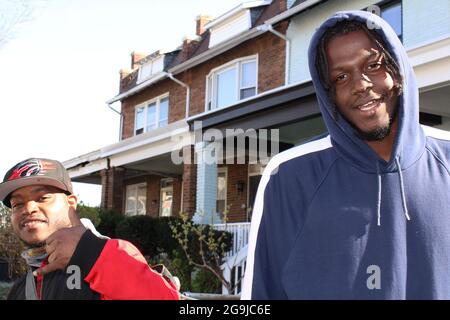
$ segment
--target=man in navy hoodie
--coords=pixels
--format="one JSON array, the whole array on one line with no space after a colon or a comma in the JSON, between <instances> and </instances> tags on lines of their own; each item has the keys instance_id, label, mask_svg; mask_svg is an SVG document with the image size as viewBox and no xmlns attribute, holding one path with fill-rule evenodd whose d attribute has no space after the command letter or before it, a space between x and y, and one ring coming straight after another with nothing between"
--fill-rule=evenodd
<instances>
[{"instance_id":1,"label":"man in navy hoodie","mask_svg":"<svg viewBox=\"0 0 450 320\"><path fill-rule=\"evenodd\" d=\"M403 46L391 27L378 16L362 11L337 12L322 24L313 37L309 49L309 67L323 118L330 134L276 155L268 165L261 180L255 202L242 298L247 299L450 299L450 169L449 165L450 149L450 133L419 125L418 90L413 70Z\"/></svg>"}]
</instances>

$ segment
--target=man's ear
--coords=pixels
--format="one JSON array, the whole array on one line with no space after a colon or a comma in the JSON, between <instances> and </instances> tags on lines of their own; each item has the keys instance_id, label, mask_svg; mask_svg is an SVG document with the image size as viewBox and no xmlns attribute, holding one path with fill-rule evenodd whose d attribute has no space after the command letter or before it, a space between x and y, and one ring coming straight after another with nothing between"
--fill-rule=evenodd
<instances>
[{"instance_id":1,"label":"man's ear","mask_svg":"<svg viewBox=\"0 0 450 320\"><path fill-rule=\"evenodd\" d=\"M73 208L75 211L77 208L78 199L76 195L75 195L72 194L67 196L67 200L69 205L69 207Z\"/></svg>"},{"instance_id":2,"label":"man's ear","mask_svg":"<svg viewBox=\"0 0 450 320\"><path fill-rule=\"evenodd\" d=\"M75 227L81 225L81 222L76 211L77 207L78 199L76 196L71 194L67 196L67 200L69 207L69 217L72 227Z\"/></svg>"}]
</instances>

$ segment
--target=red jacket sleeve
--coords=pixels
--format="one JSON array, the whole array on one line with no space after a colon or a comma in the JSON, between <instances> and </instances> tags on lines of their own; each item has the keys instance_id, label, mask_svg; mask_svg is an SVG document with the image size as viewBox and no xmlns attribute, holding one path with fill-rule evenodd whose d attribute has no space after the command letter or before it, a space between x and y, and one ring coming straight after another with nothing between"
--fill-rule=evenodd
<instances>
[{"instance_id":1,"label":"red jacket sleeve","mask_svg":"<svg viewBox=\"0 0 450 320\"><path fill-rule=\"evenodd\" d=\"M174 299L179 300L179 293L175 288L158 273L151 269L148 265L145 259L136 247L127 241L114 239L107 241L100 255L87 275L85 279L90 285L91 289L101 294L102 299L127 300L141 300L152 299L159 300Z\"/></svg>"}]
</instances>

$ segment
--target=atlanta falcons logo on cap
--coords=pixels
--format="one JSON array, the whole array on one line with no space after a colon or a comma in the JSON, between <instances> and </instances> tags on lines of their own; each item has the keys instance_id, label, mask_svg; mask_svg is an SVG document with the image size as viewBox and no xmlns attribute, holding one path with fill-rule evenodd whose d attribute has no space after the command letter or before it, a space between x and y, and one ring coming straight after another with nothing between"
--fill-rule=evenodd
<instances>
[{"instance_id":1,"label":"atlanta falcons logo on cap","mask_svg":"<svg viewBox=\"0 0 450 320\"><path fill-rule=\"evenodd\" d=\"M23 177L33 176L38 175L43 175L49 170L54 170L56 169L53 163L43 161L36 159L31 159L20 163L16 167L8 178L8 181L17 179Z\"/></svg>"}]
</instances>

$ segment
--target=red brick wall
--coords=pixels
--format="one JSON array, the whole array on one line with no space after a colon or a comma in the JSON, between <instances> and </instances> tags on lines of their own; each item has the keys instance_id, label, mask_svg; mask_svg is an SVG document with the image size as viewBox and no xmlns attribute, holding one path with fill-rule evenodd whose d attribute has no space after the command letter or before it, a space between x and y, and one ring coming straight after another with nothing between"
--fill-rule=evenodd
<instances>
[{"instance_id":1,"label":"red brick wall","mask_svg":"<svg viewBox=\"0 0 450 320\"><path fill-rule=\"evenodd\" d=\"M102 189L101 207L105 209L111 209L115 210L119 212L123 212L123 195L122 190L124 170L121 168L112 168L101 171Z\"/></svg>"},{"instance_id":2,"label":"red brick wall","mask_svg":"<svg viewBox=\"0 0 450 320\"><path fill-rule=\"evenodd\" d=\"M248 164L234 164L232 165L219 165L218 167L227 167L227 203L228 213L227 215L229 223L238 222L246 222L247 202L247 188ZM239 192L236 187L236 183L241 180L244 184L244 190L241 192Z\"/></svg>"},{"instance_id":3,"label":"red brick wall","mask_svg":"<svg viewBox=\"0 0 450 320\"><path fill-rule=\"evenodd\" d=\"M189 85L191 90L190 97L190 116L204 112L205 106L206 77L211 70L231 61L240 58L252 55L258 54L258 94L284 85L285 75L285 41L271 33L268 32L258 37L250 40L195 67L175 76L175 77ZM135 106L139 104L163 94L169 92L169 123L183 119L185 116L186 100L186 89L180 85L169 79L164 80L155 84L139 93L124 100L122 104L122 111L124 115L122 136L123 140L134 136ZM288 23L281 23L276 29L281 32L285 33Z\"/></svg>"},{"instance_id":4,"label":"red brick wall","mask_svg":"<svg viewBox=\"0 0 450 320\"><path fill-rule=\"evenodd\" d=\"M146 89L141 92L130 97L124 100L122 104L123 124L122 139L126 139L134 136L135 107L140 104L164 94L169 93L169 123L171 123L182 119L185 117L186 95L186 89L172 80L166 79Z\"/></svg>"},{"instance_id":5,"label":"red brick wall","mask_svg":"<svg viewBox=\"0 0 450 320\"><path fill-rule=\"evenodd\" d=\"M151 175L147 180L147 215L154 217L158 217L159 215L160 199L160 182L162 178L163 177Z\"/></svg>"},{"instance_id":6,"label":"red brick wall","mask_svg":"<svg viewBox=\"0 0 450 320\"><path fill-rule=\"evenodd\" d=\"M179 215L181 208L181 201L182 183L181 178L179 179L174 179L173 184L173 193L172 212L172 216L179 216Z\"/></svg>"},{"instance_id":7,"label":"red brick wall","mask_svg":"<svg viewBox=\"0 0 450 320\"><path fill-rule=\"evenodd\" d=\"M204 112L205 108L206 78L211 70L236 59L257 54L258 54L258 94L280 86L284 84L285 71L285 41L278 37L270 33L266 34L244 43L198 66L186 71L186 78L191 88L190 111L190 116ZM285 33L286 27L282 27L279 31Z\"/></svg>"}]
</instances>

